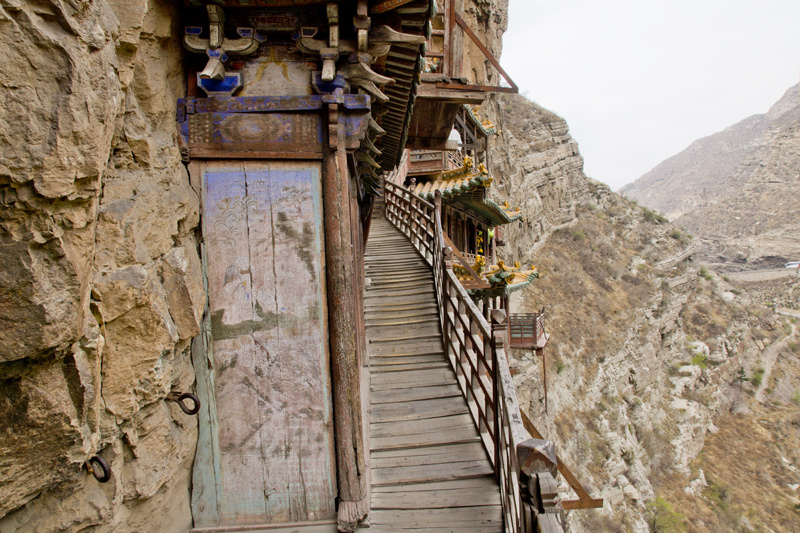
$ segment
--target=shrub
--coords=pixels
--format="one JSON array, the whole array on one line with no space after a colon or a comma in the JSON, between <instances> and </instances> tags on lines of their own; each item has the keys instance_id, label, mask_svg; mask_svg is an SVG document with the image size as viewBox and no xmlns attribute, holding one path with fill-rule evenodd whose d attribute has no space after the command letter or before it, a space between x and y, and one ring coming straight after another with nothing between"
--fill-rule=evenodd
<instances>
[{"instance_id":1,"label":"shrub","mask_svg":"<svg viewBox=\"0 0 800 533\"><path fill-rule=\"evenodd\" d=\"M625 450L622 454L622 458L625 463L630 466L634 463L635 459L635 452L632 450Z\"/></svg>"},{"instance_id":2,"label":"shrub","mask_svg":"<svg viewBox=\"0 0 800 533\"><path fill-rule=\"evenodd\" d=\"M648 222L654 222L660 224L666 223L668 220L665 216L650 209L645 207L642 208L643 218Z\"/></svg>"},{"instance_id":3,"label":"shrub","mask_svg":"<svg viewBox=\"0 0 800 533\"><path fill-rule=\"evenodd\" d=\"M687 531L683 523L687 516L675 510L673 506L659 495L655 500L648 502L647 507L648 515L648 524L652 532L657 533L670 533Z\"/></svg>"},{"instance_id":4,"label":"shrub","mask_svg":"<svg viewBox=\"0 0 800 533\"><path fill-rule=\"evenodd\" d=\"M760 387L761 383L762 383L765 370L764 368L758 367L754 372L750 379L751 384L755 387Z\"/></svg>"},{"instance_id":5,"label":"shrub","mask_svg":"<svg viewBox=\"0 0 800 533\"><path fill-rule=\"evenodd\" d=\"M703 491L705 496L713 503L722 510L727 511L729 503L729 493L728 489L725 485L721 485L709 480L706 489Z\"/></svg>"},{"instance_id":6,"label":"shrub","mask_svg":"<svg viewBox=\"0 0 800 533\"><path fill-rule=\"evenodd\" d=\"M703 354L698 354L693 356L691 360L691 364L705 369L708 365L707 361L707 357Z\"/></svg>"},{"instance_id":7,"label":"shrub","mask_svg":"<svg viewBox=\"0 0 800 533\"><path fill-rule=\"evenodd\" d=\"M705 267L701 267L700 272L699 270L699 275L708 281L712 281L713 278L711 274Z\"/></svg>"}]
</instances>

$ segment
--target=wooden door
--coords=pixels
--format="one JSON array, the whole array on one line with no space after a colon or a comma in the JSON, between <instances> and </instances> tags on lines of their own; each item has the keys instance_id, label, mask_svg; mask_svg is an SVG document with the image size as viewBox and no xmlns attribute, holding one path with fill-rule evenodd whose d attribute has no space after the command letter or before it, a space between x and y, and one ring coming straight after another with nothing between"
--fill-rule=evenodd
<instances>
[{"instance_id":1,"label":"wooden door","mask_svg":"<svg viewBox=\"0 0 800 533\"><path fill-rule=\"evenodd\" d=\"M193 352L200 393L205 406L193 476L193 514L196 527L296 522L335 518L335 485L330 378L328 353L320 174L320 162L211 161L199 163L203 192L204 263L206 268L209 298L204 342Z\"/></svg>"}]
</instances>

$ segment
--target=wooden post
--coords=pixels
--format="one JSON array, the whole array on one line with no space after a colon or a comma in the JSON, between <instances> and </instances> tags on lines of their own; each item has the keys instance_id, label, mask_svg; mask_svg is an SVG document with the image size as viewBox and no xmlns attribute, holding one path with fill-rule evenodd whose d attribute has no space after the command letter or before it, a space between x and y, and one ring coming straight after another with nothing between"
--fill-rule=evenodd
<instances>
[{"instance_id":1,"label":"wooden post","mask_svg":"<svg viewBox=\"0 0 800 533\"><path fill-rule=\"evenodd\" d=\"M449 0L450 7L449 12L449 24L450 40L449 44L450 60L450 71L448 75L451 78L459 78L462 76L463 32L460 27L456 26L456 15L461 12L462 0Z\"/></svg>"},{"instance_id":2,"label":"wooden post","mask_svg":"<svg viewBox=\"0 0 800 533\"><path fill-rule=\"evenodd\" d=\"M355 271L355 277L353 286L355 307L355 315L357 326L357 342L358 365L362 366L366 365L366 337L363 299L364 293L365 267L363 258L365 245L363 227L361 220L357 189L354 176L349 179L351 227L351 238Z\"/></svg>"},{"instance_id":3,"label":"wooden post","mask_svg":"<svg viewBox=\"0 0 800 533\"><path fill-rule=\"evenodd\" d=\"M454 322L454 329L460 330L462 339L460 341L458 333L454 332L453 337L459 345L455 355L458 361L457 375L463 374L465 379L466 384L468 377L465 372L464 367L464 363L467 358L466 351L468 330L464 328L464 323L467 319L467 309L466 304L463 300L458 299L457 309L455 311L456 314ZM469 397L465 394L465 400L469 401Z\"/></svg>"},{"instance_id":4,"label":"wooden post","mask_svg":"<svg viewBox=\"0 0 800 533\"><path fill-rule=\"evenodd\" d=\"M349 183L346 154L344 117L336 104L328 104L328 143L325 156L325 170L323 178L323 200L327 267L326 272L328 300L329 336L331 363L339 501L338 522L341 531L354 531L358 523L369 511L366 481L366 464L362 431L360 392L360 371L357 359L358 344L355 293L355 276L357 272L353 257Z\"/></svg>"},{"instance_id":5,"label":"wooden post","mask_svg":"<svg viewBox=\"0 0 800 533\"><path fill-rule=\"evenodd\" d=\"M445 247L443 251L442 269L441 273L442 279L441 283L442 289L442 298L440 304L443 308L443 332L445 349L445 353L451 365L454 363L455 359L450 357L452 353L451 344L452 327L449 314L452 304L450 297L449 283L449 279L446 271L452 267L452 251L449 247Z\"/></svg>"},{"instance_id":6,"label":"wooden post","mask_svg":"<svg viewBox=\"0 0 800 533\"><path fill-rule=\"evenodd\" d=\"M434 236L434 244L432 253L436 253L437 247L436 239L438 239L437 228L442 228L442 204L441 191L437 189L434 194L434 201L433 226L431 230ZM442 256L437 259L442 260ZM440 298L440 306L442 301ZM443 274L442 272L437 274ZM436 264L434 260L434 265Z\"/></svg>"},{"instance_id":7,"label":"wooden post","mask_svg":"<svg viewBox=\"0 0 800 533\"><path fill-rule=\"evenodd\" d=\"M504 293L500 298L503 300L501 300L502 310L503 308L508 316L510 313L510 297L508 293ZM509 319L506 323L507 325L507 339L511 339L511 322Z\"/></svg>"},{"instance_id":8,"label":"wooden post","mask_svg":"<svg viewBox=\"0 0 800 533\"><path fill-rule=\"evenodd\" d=\"M500 425L500 417L501 401L500 394L501 380L498 374L499 362L499 351L505 349L505 338L503 333L506 329L505 324L507 320L507 312L497 309L491 312L491 332L492 338L491 342L492 350L492 373L494 413L493 412L495 439L495 448L494 452L495 458L495 472L498 480L500 480L500 440L501 436Z\"/></svg>"},{"instance_id":9,"label":"wooden post","mask_svg":"<svg viewBox=\"0 0 800 533\"><path fill-rule=\"evenodd\" d=\"M444 7L444 24L443 28L444 32L443 37L443 52L441 73L446 77L450 77L451 53L451 44L450 46L452 32L455 25L455 19L452 13L452 5L455 0L445 0Z\"/></svg>"}]
</instances>

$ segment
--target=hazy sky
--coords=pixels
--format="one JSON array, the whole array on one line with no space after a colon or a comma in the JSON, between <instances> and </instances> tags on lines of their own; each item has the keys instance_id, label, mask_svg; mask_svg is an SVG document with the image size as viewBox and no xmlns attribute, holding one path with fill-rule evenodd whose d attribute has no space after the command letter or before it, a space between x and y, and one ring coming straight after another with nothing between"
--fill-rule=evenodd
<instances>
[{"instance_id":1,"label":"hazy sky","mask_svg":"<svg viewBox=\"0 0 800 533\"><path fill-rule=\"evenodd\" d=\"M504 50L501 63L527 97L567 119L572 136L579 142L587 175L611 185L614 190L637 178L696 139L721 130L750 115L765 112L791 86L800 81L800 0L510 0L508 32L504 36Z\"/></svg>"}]
</instances>

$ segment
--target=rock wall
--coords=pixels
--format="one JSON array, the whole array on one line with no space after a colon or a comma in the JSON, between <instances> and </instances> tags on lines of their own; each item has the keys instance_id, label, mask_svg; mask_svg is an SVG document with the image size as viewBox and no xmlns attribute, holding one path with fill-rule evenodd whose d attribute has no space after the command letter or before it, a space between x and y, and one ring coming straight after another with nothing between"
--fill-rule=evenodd
<instances>
[{"instance_id":1,"label":"rock wall","mask_svg":"<svg viewBox=\"0 0 800 533\"><path fill-rule=\"evenodd\" d=\"M721 270L750 270L781 267L795 255L800 243L798 232L800 228L796 220L797 204L800 199L800 85L794 85L763 115L752 116L718 133L694 142L688 148L663 162L635 182L622 188L622 193L654 209L664 211L668 217L698 237L698 254L706 264L710 264Z\"/></svg>"},{"instance_id":2,"label":"rock wall","mask_svg":"<svg viewBox=\"0 0 800 533\"><path fill-rule=\"evenodd\" d=\"M530 352L515 349L510 360L520 404L543 434L555 440L559 454L594 496L606 501L603 510L570 512L569 531L650 531L651 508L657 497L672 499L694 489L694 499L703 501L706 485L698 486L698 460L708 437L717 432L716 418L746 404L758 391L750 382L766 367L764 345L784 340L786 324L720 277L684 261L669 269L656 267L670 257L680 257L685 246L674 233L674 227L648 219L646 212L593 183L602 204L577 206L575 222L548 235L544 244L521 260L535 262L544 276L512 300L512 312L532 312L546 306L546 330L551 336L546 351L548 405L545 411L543 362ZM560 488L563 498L574 497L563 479ZM793 391L796 371L784 386ZM731 481L715 478L720 484Z\"/></svg>"},{"instance_id":3,"label":"rock wall","mask_svg":"<svg viewBox=\"0 0 800 533\"><path fill-rule=\"evenodd\" d=\"M765 114L753 115L719 132L695 141L687 148L662 162L634 182L621 188L620 193L664 214L672 221L695 210L702 212L704 208L739 192L759 167L752 164L753 158L771 142L769 130L781 124L786 124L791 112L797 109L800 102L798 95L800 85L794 85ZM775 172L776 176L781 177L781 172Z\"/></svg>"},{"instance_id":4,"label":"rock wall","mask_svg":"<svg viewBox=\"0 0 800 533\"><path fill-rule=\"evenodd\" d=\"M776 530L795 513L789 506L779 512L748 510L746 490L735 496L726 461L706 459L702 452L711 438L710 458L736 454L744 443L727 446L714 436L735 434L737 425L756 426L763 416L789 422L752 404L791 406L800 378L796 370L796 356L788 357L780 372L770 366L791 343L795 328L723 278L690 262L696 247L690 236L660 216L612 193L607 186L585 178L578 149L563 120L519 96L497 96L481 108L503 133L492 141L493 197L523 207L524 221L504 227L501 258L536 264L543 276L530 287L511 296L511 312L534 312L546 307L546 331L551 335L546 352L548 404L545 410L543 362L529 351L512 350L511 363L520 404L542 433L556 442L558 453L593 495L606 501L603 510L569 512L568 531L650 531L654 518L661 531L715 531L713 524L724 522L729 531L742 525L741 518L768 526L742 529L757 531ZM797 457L782 451L783 435L752 433L740 437L773 454L782 453L788 467L779 464L766 475L756 459L741 468L768 501L794 501L784 485L764 479L792 479ZM560 489L563 499L576 497L562 479ZM724 486L724 505L715 507L714 498Z\"/></svg>"},{"instance_id":5,"label":"rock wall","mask_svg":"<svg viewBox=\"0 0 800 533\"><path fill-rule=\"evenodd\" d=\"M481 112L495 122L500 132L498 136L490 139L490 163L494 180L491 193L495 200L523 208L523 219L503 227L503 238L508 244L499 255L506 260L528 260L554 229L575 220L575 208L577 204L588 200L588 181L583 171L583 159L579 152L577 142L570 136L566 121L549 111L519 95L497 93L482 106Z\"/></svg>"},{"instance_id":6,"label":"rock wall","mask_svg":"<svg viewBox=\"0 0 800 533\"><path fill-rule=\"evenodd\" d=\"M194 375L189 354L191 339L198 334L205 301L196 233L199 219L199 202L181 162L175 135L175 101L186 93L176 6L156 0L18 1L0 1L1 35L6 66L0 74L0 244L0 518L0 531L76 531L95 525L97 531L185 531L190 527L189 482L197 430L196 420L163 399L170 390L192 390ZM81 468L84 461L98 452L110 463L114 476L103 486Z\"/></svg>"},{"instance_id":7,"label":"rock wall","mask_svg":"<svg viewBox=\"0 0 800 533\"><path fill-rule=\"evenodd\" d=\"M740 182L741 186L724 198L686 214L675 221L702 239L702 259L731 269L730 263L734 263L734 268L782 267L784 262L797 259L800 242L800 222L796 221L800 197L800 86L796 86L786 94L796 104L771 123L761 139L761 144L741 160L736 172L730 179Z\"/></svg>"}]
</instances>

